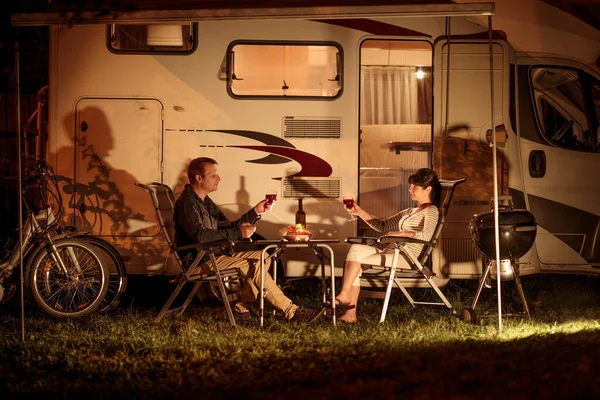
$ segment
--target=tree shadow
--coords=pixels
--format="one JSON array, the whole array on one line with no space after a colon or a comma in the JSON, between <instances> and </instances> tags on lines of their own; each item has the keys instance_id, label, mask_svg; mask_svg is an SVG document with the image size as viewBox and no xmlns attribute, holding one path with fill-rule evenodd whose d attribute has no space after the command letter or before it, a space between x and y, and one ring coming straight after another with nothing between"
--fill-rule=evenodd
<instances>
[{"instance_id":1,"label":"tree shadow","mask_svg":"<svg viewBox=\"0 0 600 400\"><path fill-rule=\"evenodd\" d=\"M135 149L126 149L130 154L112 154L115 148L115 137L120 133L113 131L103 110L94 106L88 106L66 116L63 120L65 131L70 133L70 141L49 156L49 160L55 160L56 175L62 196L65 222L73 226L80 232L88 232L102 237L112 243L127 263L129 273L163 273L165 259L168 253L168 247L164 241L157 237L160 230L156 213L150 197L145 191L135 185L138 181L133 174L124 169L115 167L109 160L119 161L123 157L139 157Z\"/></svg>"}]
</instances>

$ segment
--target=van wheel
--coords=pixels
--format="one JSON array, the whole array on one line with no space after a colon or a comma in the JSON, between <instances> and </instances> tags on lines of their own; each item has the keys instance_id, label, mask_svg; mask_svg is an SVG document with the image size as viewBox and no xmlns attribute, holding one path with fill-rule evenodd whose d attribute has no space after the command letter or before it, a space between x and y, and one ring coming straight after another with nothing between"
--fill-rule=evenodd
<instances>
[{"instance_id":1,"label":"van wheel","mask_svg":"<svg viewBox=\"0 0 600 400\"><path fill-rule=\"evenodd\" d=\"M475 311L471 308L464 308L461 313L460 318L461 321L468 323L475 324L476 322L476 316Z\"/></svg>"}]
</instances>

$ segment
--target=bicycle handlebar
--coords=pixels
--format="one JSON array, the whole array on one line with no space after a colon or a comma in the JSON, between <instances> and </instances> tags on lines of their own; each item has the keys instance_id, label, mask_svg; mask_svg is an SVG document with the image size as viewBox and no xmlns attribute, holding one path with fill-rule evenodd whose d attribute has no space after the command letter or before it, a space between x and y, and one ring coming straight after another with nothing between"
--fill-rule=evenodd
<instances>
[{"instance_id":1,"label":"bicycle handlebar","mask_svg":"<svg viewBox=\"0 0 600 400\"><path fill-rule=\"evenodd\" d=\"M38 183L42 183L50 178L53 173L53 169L44 159L40 159L31 165L26 168L24 175L24 180L27 184Z\"/></svg>"}]
</instances>

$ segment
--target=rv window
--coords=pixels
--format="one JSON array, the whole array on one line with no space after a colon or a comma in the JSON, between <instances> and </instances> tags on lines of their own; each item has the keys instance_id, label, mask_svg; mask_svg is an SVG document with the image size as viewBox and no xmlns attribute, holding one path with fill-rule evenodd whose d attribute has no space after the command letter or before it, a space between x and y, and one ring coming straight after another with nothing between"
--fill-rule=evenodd
<instances>
[{"instance_id":1,"label":"rv window","mask_svg":"<svg viewBox=\"0 0 600 400\"><path fill-rule=\"evenodd\" d=\"M594 87L598 88L598 82L590 76L582 71L570 68L545 66L532 68L530 75L536 112L541 133L551 144L564 148L583 151L595 151L597 138L593 137L598 128L599 103L598 94L594 95Z\"/></svg>"},{"instance_id":2,"label":"rv window","mask_svg":"<svg viewBox=\"0 0 600 400\"><path fill-rule=\"evenodd\" d=\"M228 92L234 97L327 98L335 98L341 94L342 84L342 55L341 48L338 44L328 43L284 43L270 42L266 43L246 42L234 42L228 47L227 70Z\"/></svg>"},{"instance_id":3,"label":"rv window","mask_svg":"<svg viewBox=\"0 0 600 400\"><path fill-rule=\"evenodd\" d=\"M564 115L560 112L545 98L541 98L539 102L539 110L542 117L542 124L543 132L548 139L553 143L563 147L570 147L576 144L572 142L577 139L577 135L574 134L574 119ZM581 132L581 128L576 130Z\"/></svg>"},{"instance_id":4,"label":"rv window","mask_svg":"<svg viewBox=\"0 0 600 400\"><path fill-rule=\"evenodd\" d=\"M146 24L142 25L126 24L112 24L107 26L107 46L110 51L115 53L130 54L171 54L180 55L191 54L197 46L197 24L193 23L166 23L161 24Z\"/></svg>"},{"instance_id":5,"label":"rv window","mask_svg":"<svg viewBox=\"0 0 600 400\"><path fill-rule=\"evenodd\" d=\"M430 125L432 121L433 78L432 61L433 52L431 43L425 41L391 40L370 39L363 42L361 46L360 97L360 125L400 125L413 124Z\"/></svg>"}]
</instances>

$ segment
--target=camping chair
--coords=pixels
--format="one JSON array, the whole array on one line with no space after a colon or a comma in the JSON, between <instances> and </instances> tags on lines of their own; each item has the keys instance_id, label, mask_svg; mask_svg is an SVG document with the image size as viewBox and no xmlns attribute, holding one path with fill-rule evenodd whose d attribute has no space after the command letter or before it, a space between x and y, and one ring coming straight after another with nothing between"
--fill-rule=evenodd
<instances>
[{"instance_id":1,"label":"camping chair","mask_svg":"<svg viewBox=\"0 0 600 400\"><path fill-rule=\"evenodd\" d=\"M392 288L395 283L414 308L417 305L440 305L452 310L452 306L436 284L433 279L434 274L427 265L434 248L437 246L450 205L453 194L456 187L466 181L466 178L452 181L440 180L442 201L440 206L438 223L431 240L428 242L412 238L388 236L383 236L379 238L359 237L353 237L346 239L346 243L356 243L368 245L383 244L391 244L395 247L391 267L378 267L363 271L362 278L371 281L378 281L385 282L386 289L380 322L385 320ZM440 302L420 302L414 300L402 283L402 278L415 278L424 279L442 301ZM404 246L409 243L417 243L425 245L419 257L415 257L411 252L406 250ZM402 253L410 264L411 269L397 269L398 260Z\"/></svg>"},{"instance_id":2,"label":"camping chair","mask_svg":"<svg viewBox=\"0 0 600 400\"><path fill-rule=\"evenodd\" d=\"M148 191L151 197L156 210L161 229L168 244L171 253L179 266L181 271L176 281L176 287L156 318L154 322L159 322L164 318L173 314L181 316L203 283L217 283L222 300L225 305L228 318L232 328L237 325L229 302L225 284L241 277L241 272L236 268L218 271L214 249L228 250L233 244L226 239L200 244L193 244L177 248L174 239L174 228L173 213L175 203L173 193L169 186L159 183L153 183L145 185L136 182L136 185ZM188 249L196 249L197 254L191 265L186 270L177 252ZM170 308L187 282L193 285L191 291L180 307ZM209 255L214 272L207 274L199 274L196 270L205 255Z\"/></svg>"}]
</instances>

